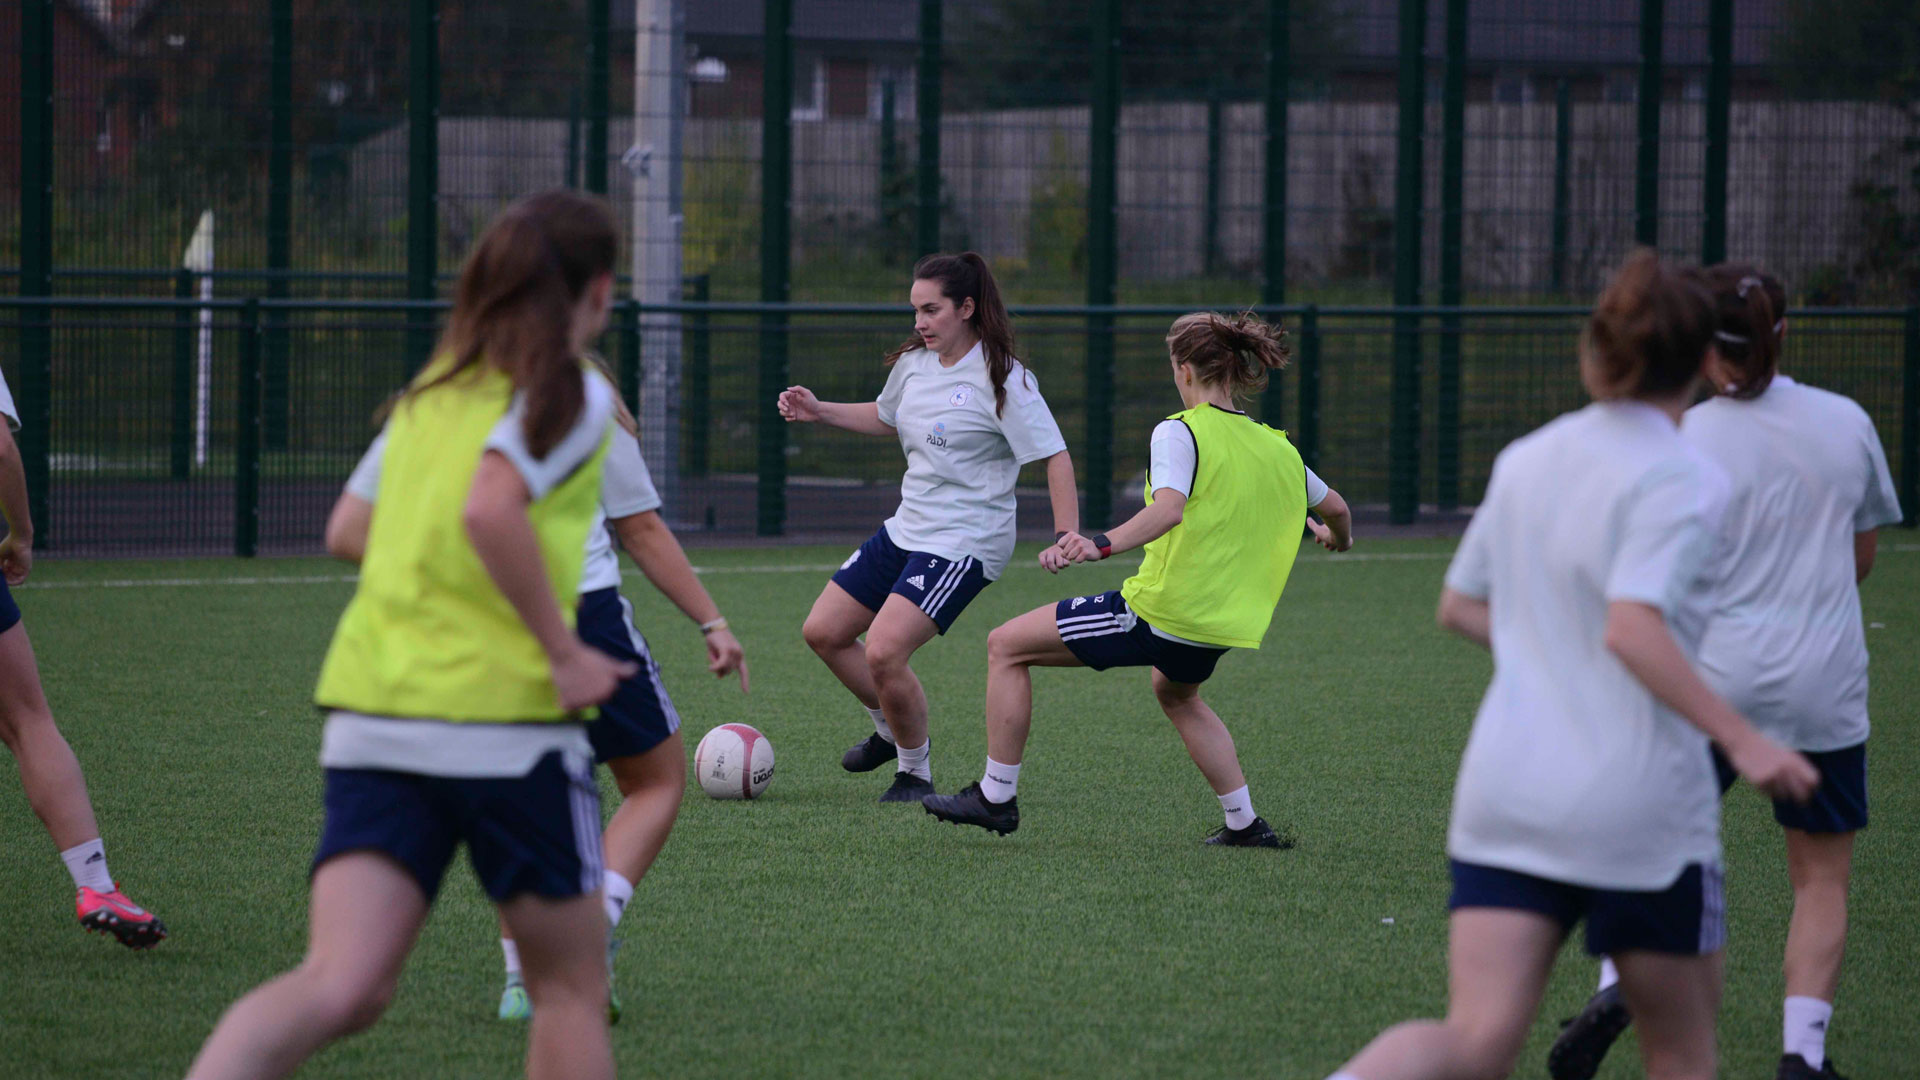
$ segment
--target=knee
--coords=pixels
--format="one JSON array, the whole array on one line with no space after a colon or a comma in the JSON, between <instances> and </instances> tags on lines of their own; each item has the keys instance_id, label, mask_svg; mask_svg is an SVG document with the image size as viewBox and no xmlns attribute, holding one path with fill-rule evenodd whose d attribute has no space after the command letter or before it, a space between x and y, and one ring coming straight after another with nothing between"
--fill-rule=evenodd
<instances>
[{"instance_id":1,"label":"knee","mask_svg":"<svg viewBox=\"0 0 1920 1080\"><path fill-rule=\"evenodd\" d=\"M1019 651L1015 637L1008 625L1002 624L988 633L987 647L990 664L1001 665L1017 663Z\"/></svg>"},{"instance_id":2,"label":"knee","mask_svg":"<svg viewBox=\"0 0 1920 1080\"><path fill-rule=\"evenodd\" d=\"M1490 1025L1463 1023L1456 1019L1449 1019L1445 1026L1452 1036L1452 1059L1456 1066L1455 1075L1470 1080L1500 1080L1510 1075L1516 1067L1524 1041L1525 1029L1502 1023Z\"/></svg>"},{"instance_id":3,"label":"knee","mask_svg":"<svg viewBox=\"0 0 1920 1080\"><path fill-rule=\"evenodd\" d=\"M867 642L866 657L871 672L876 680L883 681L900 676L907 671L912 649L899 641L887 637L876 638L870 634Z\"/></svg>"},{"instance_id":4,"label":"knee","mask_svg":"<svg viewBox=\"0 0 1920 1080\"><path fill-rule=\"evenodd\" d=\"M392 1001L396 987L394 979L367 979L347 977L330 971L323 965L310 963L302 972L311 985L310 1000L314 1019L338 1037L356 1034L372 1026L384 1013Z\"/></svg>"},{"instance_id":5,"label":"knee","mask_svg":"<svg viewBox=\"0 0 1920 1080\"><path fill-rule=\"evenodd\" d=\"M1153 673L1152 686L1156 700L1169 717L1177 724L1187 719L1191 707L1198 697L1196 687L1175 683L1165 677L1156 669Z\"/></svg>"},{"instance_id":6,"label":"knee","mask_svg":"<svg viewBox=\"0 0 1920 1080\"><path fill-rule=\"evenodd\" d=\"M803 638L809 647L817 654L825 655L843 648L850 643L838 629L827 620L810 617L803 623L802 632Z\"/></svg>"}]
</instances>

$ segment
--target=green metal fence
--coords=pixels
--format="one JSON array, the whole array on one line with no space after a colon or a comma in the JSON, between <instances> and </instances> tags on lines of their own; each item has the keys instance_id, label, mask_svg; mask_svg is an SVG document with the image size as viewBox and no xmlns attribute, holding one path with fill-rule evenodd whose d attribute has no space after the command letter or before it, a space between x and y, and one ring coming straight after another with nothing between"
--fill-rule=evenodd
<instances>
[{"instance_id":1,"label":"green metal fence","mask_svg":"<svg viewBox=\"0 0 1920 1080\"><path fill-rule=\"evenodd\" d=\"M42 336L52 345L47 415L35 422L49 450L35 510L46 549L69 554L315 553L327 511L373 432L373 412L407 378L410 334L440 313L435 302L63 298L0 301L0 370L20 386L22 341ZM1268 310L1289 328L1295 359L1258 407L1293 436L1304 457L1355 504L1383 508L1408 487L1427 512L1478 501L1496 452L1512 438L1585 401L1572 357L1584 311L1562 307L1398 309L1301 305ZM673 304L690 370L674 404L681 464L668 512L683 531L728 534L842 535L870 530L895 504L902 463L892 442L769 418L765 403L791 379L830 400L872 400L886 379L880 354L904 334L905 315L892 305ZM1180 308L1058 306L1016 310L1021 349L1064 431L1086 493L1089 525L1106 525L1139 503L1150 429L1180 404L1166 368L1164 332ZM1920 309L1812 309L1798 312L1785 366L1803 380L1848 394L1867 408L1883 436L1909 514L1920 502ZM602 345L630 402L643 413L641 317L658 312L625 302ZM264 440L264 342L282 332L291 363L289 426L279 447ZM1460 358L1451 388L1429 367L1409 386L1401 356L1409 332L1426 353ZM1040 536L1051 526L1038 466L1024 478L1022 524ZM779 336L790 366L770 383L764 342ZM1394 430L1406 397L1431 421L1412 431ZM1087 478L1111 476L1102 513Z\"/></svg>"}]
</instances>

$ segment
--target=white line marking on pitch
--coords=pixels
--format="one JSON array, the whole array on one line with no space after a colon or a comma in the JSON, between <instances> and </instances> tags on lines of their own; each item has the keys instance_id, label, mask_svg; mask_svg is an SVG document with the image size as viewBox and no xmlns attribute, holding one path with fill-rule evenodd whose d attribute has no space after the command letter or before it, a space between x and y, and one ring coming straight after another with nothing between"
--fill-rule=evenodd
<instances>
[{"instance_id":1,"label":"white line marking on pitch","mask_svg":"<svg viewBox=\"0 0 1920 1080\"><path fill-rule=\"evenodd\" d=\"M127 579L80 581L33 582L12 587L16 590L37 590L103 588L276 586L334 584L350 584L357 581L357 574L332 575ZM1452 559L1452 552L1363 553L1332 555L1310 555L1300 559L1298 565L1336 565L1344 563L1439 561ZM774 573L830 573L840 568L840 564L776 564L694 568L697 575L712 575ZM1891 544L1881 551L1905 553L1920 552L1920 544ZM1009 570L1037 571L1042 568L1030 563L1009 566ZM643 578L638 570L623 569L623 578ZM1136 560L1125 560L1122 565L1136 565Z\"/></svg>"}]
</instances>

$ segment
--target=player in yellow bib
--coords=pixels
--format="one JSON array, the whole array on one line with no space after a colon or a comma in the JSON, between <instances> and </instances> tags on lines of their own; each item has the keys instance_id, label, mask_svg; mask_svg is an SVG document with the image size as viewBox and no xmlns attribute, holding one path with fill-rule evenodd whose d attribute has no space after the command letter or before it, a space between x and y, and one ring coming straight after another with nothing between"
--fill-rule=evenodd
<instances>
[{"instance_id":1,"label":"player in yellow bib","mask_svg":"<svg viewBox=\"0 0 1920 1080\"><path fill-rule=\"evenodd\" d=\"M983 778L952 796L926 796L924 807L941 820L977 825L1004 835L1018 827L1017 778L1031 722L1031 666L1151 666L1154 694L1219 799L1225 820L1204 842L1232 846L1281 847L1288 845L1254 812L1231 735L1200 696L1200 688L1227 649L1260 647L1307 527L1331 551L1351 547L1351 515L1343 499L1309 470L1284 434L1250 418L1234 402L1258 391L1289 356L1283 331L1249 314L1229 318L1203 312L1180 317L1167 337L1175 384L1185 408L1155 427L1143 510L1107 535L1067 534L1041 556L1049 571L1144 546L1145 562L1120 590L1062 600L1008 621L988 635L989 672L986 704L989 754Z\"/></svg>"},{"instance_id":2,"label":"player in yellow bib","mask_svg":"<svg viewBox=\"0 0 1920 1080\"><path fill-rule=\"evenodd\" d=\"M586 645L574 632L573 609L588 531L596 518L613 401L612 389L575 359L606 323L618 237L610 210L600 200L556 190L517 202L489 227L466 263L441 349L393 407L359 582L324 662L315 701L328 713L319 756L326 770L325 823L313 866L309 949L300 967L256 989L228 1010L191 1067L192 1079L284 1077L326 1043L370 1026L383 1013L451 858L461 844L517 940L534 1013L527 1060L529 1075L605 1078L614 1074L607 1034L607 924L600 901L599 805L584 718L636 669Z\"/></svg>"}]
</instances>

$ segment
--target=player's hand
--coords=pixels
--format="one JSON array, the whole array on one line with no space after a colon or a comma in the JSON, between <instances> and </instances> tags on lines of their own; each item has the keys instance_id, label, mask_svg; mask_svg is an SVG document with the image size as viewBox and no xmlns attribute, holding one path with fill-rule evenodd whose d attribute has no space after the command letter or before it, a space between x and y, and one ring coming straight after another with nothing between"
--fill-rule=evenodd
<instances>
[{"instance_id":1,"label":"player's hand","mask_svg":"<svg viewBox=\"0 0 1920 1080\"><path fill-rule=\"evenodd\" d=\"M778 396L777 407L782 417L789 422L815 422L821 418L820 404L814 393L804 386L790 386Z\"/></svg>"},{"instance_id":2,"label":"player's hand","mask_svg":"<svg viewBox=\"0 0 1920 1080\"><path fill-rule=\"evenodd\" d=\"M1739 775L1772 798L1789 800L1803 804L1809 800L1820 782L1820 773L1805 756L1782 746L1771 739L1756 733L1752 739L1745 740L1739 748L1727 748L1728 757Z\"/></svg>"},{"instance_id":3,"label":"player's hand","mask_svg":"<svg viewBox=\"0 0 1920 1080\"><path fill-rule=\"evenodd\" d=\"M1309 517L1306 522L1317 543L1329 550L1335 552L1343 552L1349 550L1352 545L1351 536L1343 547L1335 539L1332 531L1329 527L1313 518Z\"/></svg>"},{"instance_id":4,"label":"player's hand","mask_svg":"<svg viewBox=\"0 0 1920 1080\"><path fill-rule=\"evenodd\" d=\"M14 532L9 532L4 538L0 538L0 571L9 586L17 586L24 583L31 571L33 556L31 541Z\"/></svg>"},{"instance_id":5,"label":"player's hand","mask_svg":"<svg viewBox=\"0 0 1920 1080\"><path fill-rule=\"evenodd\" d=\"M1057 573L1066 566L1071 565L1071 560L1057 543L1042 550L1039 554L1039 564L1051 573Z\"/></svg>"},{"instance_id":6,"label":"player's hand","mask_svg":"<svg viewBox=\"0 0 1920 1080\"><path fill-rule=\"evenodd\" d=\"M749 692L749 676L743 648L729 630L722 628L706 634L705 639L709 663L707 668L718 678L737 672L743 693Z\"/></svg>"},{"instance_id":7,"label":"player's hand","mask_svg":"<svg viewBox=\"0 0 1920 1080\"><path fill-rule=\"evenodd\" d=\"M1069 532L1058 540L1055 546L1070 563L1098 561L1102 558L1099 548L1095 547L1090 539L1076 532Z\"/></svg>"},{"instance_id":8,"label":"player's hand","mask_svg":"<svg viewBox=\"0 0 1920 1080\"><path fill-rule=\"evenodd\" d=\"M631 662L617 660L576 639L569 651L552 662L552 674L562 708L570 712L601 703L612 696L620 682L638 672L638 666Z\"/></svg>"}]
</instances>

